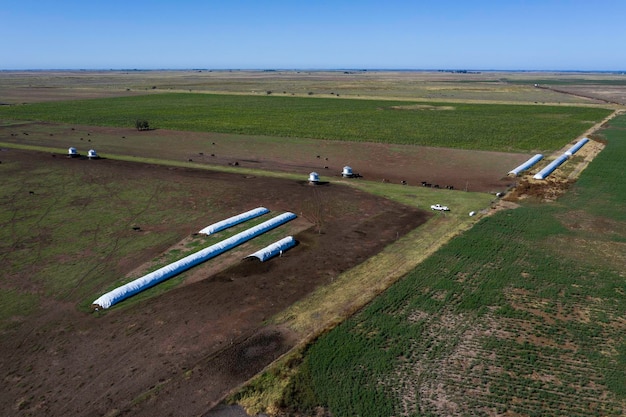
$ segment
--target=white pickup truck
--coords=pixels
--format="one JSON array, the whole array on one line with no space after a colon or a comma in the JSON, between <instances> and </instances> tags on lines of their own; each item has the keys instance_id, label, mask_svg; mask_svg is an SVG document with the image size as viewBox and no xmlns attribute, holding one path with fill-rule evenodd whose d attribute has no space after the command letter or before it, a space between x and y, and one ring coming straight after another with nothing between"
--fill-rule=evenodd
<instances>
[{"instance_id":1,"label":"white pickup truck","mask_svg":"<svg viewBox=\"0 0 626 417\"><path fill-rule=\"evenodd\" d=\"M443 206L439 204L435 204L430 206L432 210L443 211L447 211L451 210L446 206Z\"/></svg>"}]
</instances>

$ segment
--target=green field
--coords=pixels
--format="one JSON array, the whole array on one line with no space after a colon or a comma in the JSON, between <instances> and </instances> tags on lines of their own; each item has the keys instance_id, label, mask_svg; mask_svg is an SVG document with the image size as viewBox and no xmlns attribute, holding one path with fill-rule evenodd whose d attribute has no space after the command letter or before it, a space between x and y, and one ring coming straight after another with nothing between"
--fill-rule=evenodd
<instances>
[{"instance_id":1,"label":"green field","mask_svg":"<svg viewBox=\"0 0 626 417\"><path fill-rule=\"evenodd\" d=\"M553 106L409 102L405 101L341 99L332 98L223 95L170 93L131 97L57 102L0 107L0 119L48 121L84 125L125 127L133 128L137 119L148 120L152 128L291 137L406 144L455 148L518 152L550 151L559 148L610 114L610 110L598 108Z\"/></svg>"},{"instance_id":2,"label":"green field","mask_svg":"<svg viewBox=\"0 0 626 417\"><path fill-rule=\"evenodd\" d=\"M308 349L299 372L285 392L282 405L303 409L327 405L334 416L375 415L514 415L587 416L623 415L626 411L626 341L623 317L626 310L624 266L626 262L626 173L621 162L626 156L626 116L612 122L612 128L604 132L609 145L590 165L567 195L552 205L528 203L517 209L497 213L484 219L463 235L454 239L372 303L367 308L320 339Z\"/></svg>"}]
</instances>

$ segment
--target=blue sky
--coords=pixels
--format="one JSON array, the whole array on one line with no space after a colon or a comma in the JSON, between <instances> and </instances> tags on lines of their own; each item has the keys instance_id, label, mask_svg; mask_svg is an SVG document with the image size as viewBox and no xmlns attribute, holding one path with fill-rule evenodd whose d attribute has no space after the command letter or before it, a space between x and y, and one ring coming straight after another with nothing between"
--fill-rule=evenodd
<instances>
[{"instance_id":1,"label":"blue sky","mask_svg":"<svg viewBox=\"0 0 626 417\"><path fill-rule=\"evenodd\" d=\"M270 0L172 1L120 0L1 0L0 5L0 69L180 69L199 68L222 69L484 69L517 70L626 70L626 0L504 0L498 1L476 0L430 0L422 1L378 0L318 0L302 1Z\"/></svg>"}]
</instances>

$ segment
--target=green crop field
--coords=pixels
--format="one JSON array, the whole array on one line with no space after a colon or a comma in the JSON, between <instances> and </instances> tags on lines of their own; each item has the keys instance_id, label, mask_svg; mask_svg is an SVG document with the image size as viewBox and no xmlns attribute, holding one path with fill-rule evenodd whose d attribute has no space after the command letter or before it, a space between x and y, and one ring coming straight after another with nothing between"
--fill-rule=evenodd
<instances>
[{"instance_id":1,"label":"green crop field","mask_svg":"<svg viewBox=\"0 0 626 417\"><path fill-rule=\"evenodd\" d=\"M520 208L504 211L483 219L467 233L455 238L353 318L323 336L307 350L302 367L285 392L284 405L304 409L327 405L334 416L377 415L446 416L475 415L567 416L618 415L626 414L626 331L623 318L626 310L624 266L626 262L626 173L621 162L626 155L626 116L611 122L612 128L604 132L609 145L590 165L565 197L552 204L524 203Z\"/></svg>"},{"instance_id":2,"label":"green crop field","mask_svg":"<svg viewBox=\"0 0 626 417\"><path fill-rule=\"evenodd\" d=\"M224 95L168 93L131 97L55 102L1 107L0 119L46 121L85 125L127 127L135 127L135 120L148 120L152 128L338 140L378 142L470 149L519 152L546 151L557 149L610 114L610 110L600 108L555 106L410 102L404 101L343 99L333 98Z\"/></svg>"}]
</instances>

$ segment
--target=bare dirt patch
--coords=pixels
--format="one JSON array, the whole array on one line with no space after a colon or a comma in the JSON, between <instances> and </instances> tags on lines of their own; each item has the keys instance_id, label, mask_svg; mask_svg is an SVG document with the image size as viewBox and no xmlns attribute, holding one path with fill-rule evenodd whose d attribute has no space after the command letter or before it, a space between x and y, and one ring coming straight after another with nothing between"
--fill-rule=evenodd
<instances>
[{"instance_id":1,"label":"bare dirt patch","mask_svg":"<svg viewBox=\"0 0 626 417\"><path fill-rule=\"evenodd\" d=\"M300 173L305 180L311 172L318 172L322 180L341 177L342 168L347 165L367 180L421 186L422 182L441 188L451 187L457 190L480 192L500 192L515 184L515 180L506 177L506 172L528 159L529 155L498 152L478 151L404 145L316 140L299 138L284 138L159 130L139 132L133 129L60 125L45 123L22 123L18 125L0 126L0 142L6 142L66 149L73 145L84 155L90 149L94 149L101 155L111 154L146 157L210 165L258 169L276 172Z\"/></svg>"},{"instance_id":2,"label":"bare dirt patch","mask_svg":"<svg viewBox=\"0 0 626 417\"><path fill-rule=\"evenodd\" d=\"M192 204L220 196L222 203L235 214L261 204L273 210L291 210L304 221L314 225L322 217L321 227L310 227L294 236L300 244L284 255L263 264L251 260L240 261L220 272L199 268L191 281L157 297L110 310L101 316L80 312L76 306L82 300L69 298L59 301L42 294L39 310L2 332L0 339L0 373L6 385L0 395L0 406L13 416L43 414L50 416L85 415L200 415L210 409L231 389L239 385L296 344L298 336L283 328L264 325L264 321L348 269L364 261L396 239L424 222L430 214L336 184L314 187L304 182L126 162L111 160L89 161L44 153L10 150L2 155L3 163L23 162L27 165L54 164L70 167L88 163L93 185L98 183L98 176L122 178L159 178L163 183L183 187L198 183ZM156 248L144 260L132 255L124 259L107 259L111 266L130 273L165 248ZM8 284L39 291L42 284L27 272L4 278ZM199 224L178 229L181 240ZM37 200L44 204L46 196L40 195ZM1 254L10 260L11 254Z\"/></svg>"},{"instance_id":3,"label":"bare dirt patch","mask_svg":"<svg viewBox=\"0 0 626 417\"><path fill-rule=\"evenodd\" d=\"M529 177L526 177L521 180L515 189L504 198L506 200L510 202L514 202L520 199L531 198L535 198L544 202L554 201L568 190L570 186L574 181L570 180L561 180L550 178L545 179L547 180L535 180Z\"/></svg>"}]
</instances>

